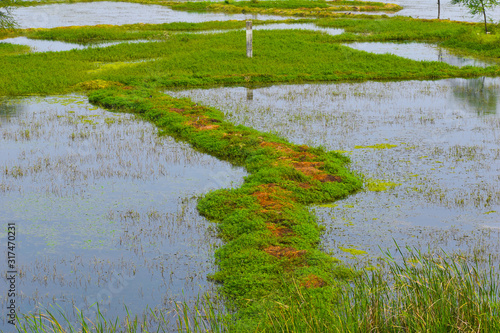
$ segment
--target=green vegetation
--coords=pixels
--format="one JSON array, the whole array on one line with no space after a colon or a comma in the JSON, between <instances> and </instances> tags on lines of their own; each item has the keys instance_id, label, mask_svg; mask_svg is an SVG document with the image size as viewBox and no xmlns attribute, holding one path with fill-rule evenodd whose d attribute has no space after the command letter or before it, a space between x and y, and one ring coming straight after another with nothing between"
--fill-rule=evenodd
<instances>
[{"instance_id":1,"label":"green vegetation","mask_svg":"<svg viewBox=\"0 0 500 333\"><path fill-rule=\"evenodd\" d=\"M484 30L479 23L456 22L433 20L417 20L409 18L399 17L393 18L351 19L320 19L315 23L320 26L345 29L345 33L334 37L338 42L401 41L413 41L436 42L441 46L449 48L455 52L482 57L500 58L500 36L497 32L498 26L491 24L489 28L491 34L485 35Z\"/></svg>"},{"instance_id":2,"label":"green vegetation","mask_svg":"<svg viewBox=\"0 0 500 333\"><path fill-rule=\"evenodd\" d=\"M475 257L468 259L456 256L451 257L443 253L426 256L418 251L407 249L403 252L399 247L399 253L403 258L403 263L399 264L387 253L383 268L365 272L354 279L354 283L333 287L327 286L319 289L302 289L296 281L284 286L283 293L289 296L275 305L280 311L271 311L267 309L254 318L256 329L238 327L234 316L223 312L219 299L202 298L194 307L178 305L178 331L192 332L339 332L495 332L500 330L499 276L491 264ZM165 332L161 329L149 328L130 316L120 321L111 321L98 314L91 324L82 320L82 332ZM65 332L49 312L41 316L21 318L19 332ZM165 321L164 315L153 314L159 324Z\"/></svg>"},{"instance_id":3,"label":"green vegetation","mask_svg":"<svg viewBox=\"0 0 500 333\"><path fill-rule=\"evenodd\" d=\"M358 149L390 149L396 147L398 145L385 143L386 144L378 144L363 146L357 145L353 148Z\"/></svg>"},{"instance_id":4,"label":"green vegetation","mask_svg":"<svg viewBox=\"0 0 500 333\"><path fill-rule=\"evenodd\" d=\"M462 5L468 8L470 13L474 15L482 14L484 19L484 24L485 32L488 33L487 24L487 16L486 11L498 5L499 4L498 0L452 0L452 4L457 4Z\"/></svg>"},{"instance_id":5,"label":"green vegetation","mask_svg":"<svg viewBox=\"0 0 500 333\"><path fill-rule=\"evenodd\" d=\"M197 105L186 99L175 99L152 90L113 87L91 93L88 100L108 108L135 113L156 124L163 133L190 143L194 148L217 157L245 167L250 174L239 189L223 189L209 193L199 201L198 209L201 214L218 223L220 235L227 243L215 254L220 270L210 278L223 283L222 289L235 305L245 313L244 318L252 320L243 324L253 326L253 317L266 308L269 312L283 296L281 292L284 285L297 281L302 288L337 284L336 280L352 277L354 273L316 248L321 234L315 218L304 205L335 201L361 188L361 180L344 168L349 159L339 154L305 146L297 146L275 136L225 122L222 113L217 110Z\"/></svg>"},{"instance_id":6,"label":"green vegetation","mask_svg":"<svg viewBox=\"0 0 500 333\"><path fill-rule=\"evenodd\" d=\"M171 37L170 33L179 32L195 32L215 30L220 30L243 29L245 26L245 21L209 21L211 22L193 23L186 23L182 22L159 24L135 24L119 26L107 25L88 26L78 27L64 27L49 29L31 29L23 31L19 31L19 34L34 39L55 40L68 42L85 43L108 41L127 40L165 40ZM310 22L313 20L307 19L299 20L263 21L257 20L253 20L253 24L257 25L275 23L299 23Z\"/></svg>"},{"instance_id":7,"label":"green vegetation","mask_svg":"<svg viewBox=\"0 0 500 333\"><path fill-rule=\"evenodd\" d=\"M360 80L445 78L450 77L471 77L481 75L498 75L498 67L480 68L467 67L457 68L440 62L418 62L390 55L376 55L339 45L336 36L297 30L293 31L255 31L254 58L246 58L244 32L234 31L223 34L172 34L167 40L151 43L123 44L108 47L52 53L5 56L0 64L0 94L7 95L48 94L67 92L76 89L79 83L97 79L119 82L126 85L152 87L150 88L200 86L219 84L240 84L286 82Z\"/></svg>"},{"instance_id":8,"label":"green vegetation","mask_svg":"<svg viewBox=\"0 0 500 333\"><path fill-rule=\"evenodd\" d=\"M365 182L365 189L368 191L379 192L386 191L395 187L401 185L401 183L396 183L391 181L387 181L372 179L366 179Z\"/></svg>"},{"instance_id":9,"label":"green vegetation","mask_svg":"<svg viewBox=\"0 0 500 333\"><path fill-rule=\"evenodd\" d=\"M3 56L8 56L22 54L29 52L30 48L26 46L22 45L9 44L5 43L0 43L0 57Z\"/></svg>"},{"instance_id":10,"label":"green vegetation","mask_svg":"<svg viewBox=\"0 0 500 333\"><path fill-rule=\"evenodd\" d=\"M332 17L338 15L334 12L341 11L397 11L403 8L397 5L378 2L356 1L335 1L313 0L268 1L235 1L227 0L223 3L219 2L183 2L185 3L172 2L166 4L176 10L201 11L208 11L234 13L252 13L293 16L313 16L318 17L323 16Z\"/></svg>"},{"instance_id":11,"label":"green vegetation","mask_svg":"<svg viewBox=\"0 0 500 333\"><path fill-rule=\"evenodd\" d=\"M337 36L299 30L254 32L254 58L246 59L244 31L232 31L222 34L190 34L177 32L243 28L244 22L210 22L197 24L175 23L171 24L81 27L5 31L2 36L24 35L28 37L77 42L149 39L160 41L149 43L123 44L102 48L23 55L27 48L0 44L0 95L49 94L88 90L91 102L113 110L133 113L155 124L162 133L187 142L200 151L245 167L250 174L240 188L213 191L199 201L199 212L217 224L225 245L217 251L216 258L220 270L209 278L221 283L227 306L235 310L235 314L221 316L215 305L207 301L200 305L206 318L192 323L185 307L179 326L186 331L287 331L306 332L385 331L390 332L427 330L434 332L494 330L500 329L497 276L490 272L483 274L478 266L470 266L464 261L444 257L436 260L412 254L403 266L389 261L389 276L380 271L362 274L340 263L317 248L322 230L307 205L332 202L361 189L361 177L347 170L349 159L341 154L307 146L298 146L276 136L227 122L220 111L160 93L160 88L236 84L319 81L421 79L499 75L498 66L488 68L454 67L443 63L413 61L390 55L377 55L355 50L338 43L350 41L433 41L465 53L499 58L500 44L494 27L491 35L478 35L479 24L401 18L366 17L316 20L317 25L345 29L345 33ZM176 9L263 13L308 16L333 16L333 11L356 7L360 10L371 10L362 3L339 1L334 6L323 1L286 1L250 2L236 3L165 3ZM132 317L124 326L98 316L94 326L88 326L82 317L82 331L137 331L140 327ZM45 324L47 330L62 331L62 327L50 313L45 318L27 317L20 331L30 331ZM369 190L380 191L399 185L394 183L371 180L366 183ZM392 148L384 144L357 148ZM369 3L378 10L387 9L383 4ZM353 255L362 254L360 250L343 248Z\"/></svg>"}]
</instances>

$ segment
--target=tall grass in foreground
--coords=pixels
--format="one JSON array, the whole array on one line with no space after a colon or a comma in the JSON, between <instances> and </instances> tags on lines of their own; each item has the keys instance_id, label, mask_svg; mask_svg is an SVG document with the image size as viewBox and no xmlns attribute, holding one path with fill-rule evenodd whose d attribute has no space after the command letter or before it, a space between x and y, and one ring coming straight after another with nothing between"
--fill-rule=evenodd
<instances>
[{"instance_id":1,"label":"tall grass in foreground","mask_svg":"<svg viewBox=\"0 0 500 333\"><path fill-rule=\"evenodd\" d=\"M181 332L391 332L500 332L500 317L499 276L489 261L476 257L469 259L459 256L435 255L431 257L410 249L406 255L398 248L403 260L398 263L387 253L385 268L375 271L367 271L350 284L341 286L305 289L293 284L287 286L286 296L273 307L249 318L239 315L243 324L235 322L233 317L224 310L221 300L207 297L198 300L194 306L177 304L177 326L168 325L164 315L151 312L159 324L153 329L129 316L121 320L111 321L98 314L96 320L89 321L82 317L80 328L61 323L49 312L33 317L24 317L18 325L18 332L168 332L174 327Z\"/></svg>"},{"instance_id":2,"label":"tall grass in foreground","mask_svg":"<svg viewBox=\"0 0 500 333\"><path fill-rule=\"evenodd\" d=\"M332 311L325 314L325 306L318 305L311 292L297 294L293 302L283 307L276 317L269 317L271 323L266 331L295 332L299 331L318 332L496 332L500 332L500 322L499 277L489 261L487 267L480 269L485 264L482 259L475 257L470 260L458 256L450 257L445 254L432 257L424 256L418 251L409 250L407 256L398 248L404 262L400 265L387 253L387 267L382 270L365 273L350 285L342 288L339 303L326 306Z\"/></svg>"},{"instance_id":3,"label":"tall grass in foreground","mask_svg":"<svg viewBox=\"0 0 500 333\"><path fill-rule=\"evenodd\" d=\"M170 310L146 309L141 316L131 315L128 311L125 317L112 319L105 316L97 306L94 310L92 315L85 315L77 308L78 318L69 318L62 309L56 305L35 314L17 316L17 333L31 333L35 332L48 333L89 333L93 332L106 333L138 333L193 332L226 332L231 323L230 318L223 305L223 301L218 297L205 294L192 304L181 302L175 304L175 308Z\"/></svg>"}]
</instances>

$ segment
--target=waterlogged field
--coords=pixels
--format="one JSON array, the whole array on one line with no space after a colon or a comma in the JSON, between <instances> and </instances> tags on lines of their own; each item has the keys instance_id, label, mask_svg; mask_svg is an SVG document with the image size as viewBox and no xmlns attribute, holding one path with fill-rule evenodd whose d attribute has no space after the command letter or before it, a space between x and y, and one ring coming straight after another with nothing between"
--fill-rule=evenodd
<instances>
[{"instance_id":1,"label":"waterlogged field","mask_svg":"<svg viewBox=\"0 0 500 333\"><path fill-rule=\"evenodd\" d=\"M16 95L86 91L89 96L77 95L0 99L0 220L17 224L18 314L22 316L51 310L63 324L81 322L79 309L89 321L127 323L109 331L144 331L143 322L154 331L175 331L180 321L186 331L395 331L451 331L498 330L498 277L487 269L500 268L500 144L499 79L479 75L498 75L496 26L490 25L491 35L483 35L483 26L464 23L338 14L339 9L364 10L399 10L394 5L335 2L336 9L321 1L253 2L233 4L169 3L173 9L144 0L144 4L113 2L51 4L16 8L12 12L22 28L51 28L5 32L0 51L3 61L3 94ZM435 3L411 3L398 14L433 18ZM254 18L254 58L246 59L244 26L244 19ZM466 77L434 81L360 82L369 79L428 79ZM350 266L384 269L360 276ZM454 6L453 19L467 19L466 11ZM207 294L214 298L201 310L197 300ZM137 114L112 113L88 103ZM353 83L320 83L316 80L358 80ZM437 45L482 59L458 56ZM381 261L388 253L397 260L390 265ZM407 245L423 253L415 256L403 249ZM443 3L442 18L451 12L448 2ZM263 86L277 81L301 84ZM11 329L2 316L0 331ZM284 22L288 15L309 17ZM2 293L0 302L5 309L9 300ZM441 250L458 255L444 259ZM209 89L173 90L192 86ZM138 43L114 45L125 40Z\"/></svg>"},{"instance_id":2,"label":"waterlogged field","mask_svg":"<svg viewBox=\"0 0 500 333\"><path fill-rule=\"evenodd\" d=\"M488 60L481 60L471 57L460 56L449 52L445 49L433 44L425 43L401 43L379 42L362 42L358 43L349 43L345 45L355 49L377 54L391 54L410 59L420 61L437 61L446 63L456 67L471 66L487 67L500 64L500 62L492 59Z\"/></svg>"},{"instance_id":3,"label":"waterlogged field","mask_svg":"<svg viewBox=\"0 0 500 333\"><path fill-rule=\"evenodd\" d=\"M220 245L212 224L200 216L196 209L198 196L214 189L238 186L246 173L214 158L194 151L188 146L167 137L159 137L156 128L130 115L111 113L90 105L85 96L42 97L0 100L1 153L0 158L0 220L16 223L18 233L17 248L19 278L18 314L28 314L43 309L62 310L71 322L78 318L77 308L90 318L94 319L97 301L101 313L108 318L124 318L127 312L141 317L162 310L172 330L176 325L176 302L194 302L199 295L213 291L214 284L207 282L207 274L215 272L213 251ZM10 333L11 327L2 315L0 329ZM6 307L6 294L0 296L2 307ZM6 239L6 231L2 229L0 237Z\"/></svg>"},{"instance_id":4,"label":"waterlogged field","mask_svg":"<svg viewBox=\"0 0 500 333\"><path fill-rule=\"evenodd\" d=\"M92 44L81 44L64 42L48 40L31 39L24 37L17 37L13 38L8 38L0 41L0 43L7 43L15 45L22 45L30 47L30 52L52 52L67 51L77 49L84 49L90 47L103 47L115 45L123 42L96 43ZM128 43L135 42L146 42L140 40L138 41L127 41Z\"/></svg>"},{"instance_id":5,"label":"waterlogged field","mask_svg":"<svg viewBox=\"0 0 500 333\"><path fill-rule=\"evenodd\" d=\"M395 0L390 2L400 5L404 8L395 15L410 16L414 18L433 19L437 18L438 7L437 6L437 1L431 0L422 0L418 1L406 0ZM480 15L472 16L466 8L458 5L453 5L450 0L441 0L441 19L445 19L470 22L480 22L484 18ZM488 15L492 18L497 17L500 13L500 8L496 8L487 10Z\"/></svg>"},{"instance_id":6,"label":"waterlogged field","mask_svg":"<svg viewBox=\"0 0 500 333\"><path fill-rule=\"evenodd\" d=\"M123 43L151 43L159 40L143 40L121 41L112 42L90 43L72 43L53 40L35 39L24 37L13 37L0 40L0 44L5 43L16 45L21 45L28 46L31 52L53 52L85 49L89 47L105 47ZM312 23L270 23L268 24L257 25L253 27L253 30L286 30L290 29L299 30L317 31L326 33L330 35L339 35L343 33L343 29L339 29L323 27L319 27ZM203 30L199 31L194 31L191 33L207 34L228 32L228 30ZM177 33L176 31L171 31L161 37L165 38L170 34ZM184 31L178 33L187 33L189 32ZM238 30L244 30L244 28Z\"/></svg>"},{"instance_id":7,"label":"waterlogged field","mask_svg":"<svg viewBox=\"0 0 500 333\"><path fill-rule=\"evenodd\" d=\"M79 26L104 24L118 25L138 23L163 23L182 22L195 23L211 21L219 21L253 19L264 19L282 20L287 19L282 16L239 14L211 13L197 13L191 12L175 11L167 7L158 5L147 5L123 2L104 2L96 2L91 4L83 3L52 4L40 6L15 8L12 13L19 27L24 29L29 28L50 28L68 26Z\"/></svg>"},{"instance_id":8,"label":"waterlogged field","mask_svg":"<svg viewBox=\"0 0 500 333\"><path fill-rule=\"evenodd\" d=\"M494 255L496 264L500 262L498 257L500 236L500 147L500 125L498 92L500 80L489 78L468 79L454 79L435 81L375 82L335 84L316 84L245 88L224 88L202 89L167 93L189 98L221 109L232 121L264 131L275 132L298 144L320 145L329 150L340 150L352 159L352 168L365 176L365 190L342 201L312 208L326 229L323 239L323 248L334 256L357 264L361 260L375 266L382 250L395 250L394 241L403 247L407 246L416 247L422 251L442 249L448 252L483 256Z\"/></svg>"}]
</instances>

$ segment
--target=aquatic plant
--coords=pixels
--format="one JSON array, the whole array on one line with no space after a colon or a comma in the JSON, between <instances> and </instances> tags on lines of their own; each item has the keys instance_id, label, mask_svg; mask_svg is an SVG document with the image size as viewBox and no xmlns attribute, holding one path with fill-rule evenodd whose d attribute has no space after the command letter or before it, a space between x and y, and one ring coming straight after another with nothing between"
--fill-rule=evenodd
<instances>
[{"instance_id":1,"label":"aquatic plant","mask_svg":"<svg viewBox=\"0 0 500 333\"><path fill-rule=\"evenodd\" d=\"M330 202L345 196L361 188L361 180L346 169L347 158L334 152L326 152L322 149L294 145L276 136L227 123L219 111L196 104L186 99L176 99L152 90L128 87L94 91L89 97L90 101L114 110L132 112L156 124L163 133L188 142L198 150L245 167L250 174L240 188L231 190L225 189L211 192L199 201L198 208L201 214L218 223L220 235L227 243L215 255L220 270L210 278L223 283L221 287L232 303L251 317L265 307L274 307L274 301L280 299L282 287L292 279L297 280L301 288L316 288L337 283L336 279L351 277L354 273L317 249L320 231L314 217L304 205L313 203Z\"/></svg>"}]
</instances>

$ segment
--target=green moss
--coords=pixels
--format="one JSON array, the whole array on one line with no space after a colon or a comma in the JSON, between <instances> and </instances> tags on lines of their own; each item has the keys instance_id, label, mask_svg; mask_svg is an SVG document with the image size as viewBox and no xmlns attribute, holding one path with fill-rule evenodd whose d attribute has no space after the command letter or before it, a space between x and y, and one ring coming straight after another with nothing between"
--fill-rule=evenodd
<instances>
[{"instance_id":1,"label":"green moss","mask_svg":"<svg viewBox=\"0 0 500 333\"><path fill-rule=\"evenodd\" d=\"M365 255L368 253L365 251L354 248L347 248L339 246L339 249L343 251L344 252L349 253L355 256L361 255Z\"/></svg>"},{"instance_id":2,"label":"green moss","mask_svg":"<svg viewBox=\"0 0 500 333\"><path fill-rule=\"evenodd\" d=\"M349 276L353 276L354 272L337 264L334 260L317 248L320 241L320 230L315 216L310 212L305 204L328 202L343 198L361 188L361 180L345 168L349 161L346 157L319 149L294 145L276 136L226 122L222 113L218 110L197 105L187 99L177 99L149 89L125 87L112 87L91 92L89 100L93 103L115 110L132 112L156 124L161 132L190 143L194 148L217 157L246 167L250 174L239 189L219 189L209 193L198 202L198 209L201 214L218 223L220 235L227 243L216 252L216 261L220 270L211 276L213 280L224 283L221 288L247 318L270 306L283 297L286 284L297 281L305 288L311 279L330 285ZM313 165L320 166L319 173L326 180L322 182L303 173L295 160L306 158ZM247 299L259 300L249 305Z\"/></svg>"},{"instance_id":3,"label":"green moss","mask_svg":"<svg viewBox=\"0 0 500 333\"><path fill-rule=\"evenodd\" d=\"M401 183L396 183L391 181L387 181L374 179L366 179L365 182L365 188L367 191L371 191L378 192L386 191L395 187L401 185Z\"/></svg>"},{"instance_id":4,"label":"green moss","mask_svg":"<svg viewBox=\"0 0 500 333\"><path fill-rule=\"evenodd\" d=\"M391 144L376 144L372 145L369 145L365 146L357 145L353 148L358 149L369 149L367 148L374 149L388 149L392 148L397 147L397 145Z\"/></svg>"}]
</instances>

